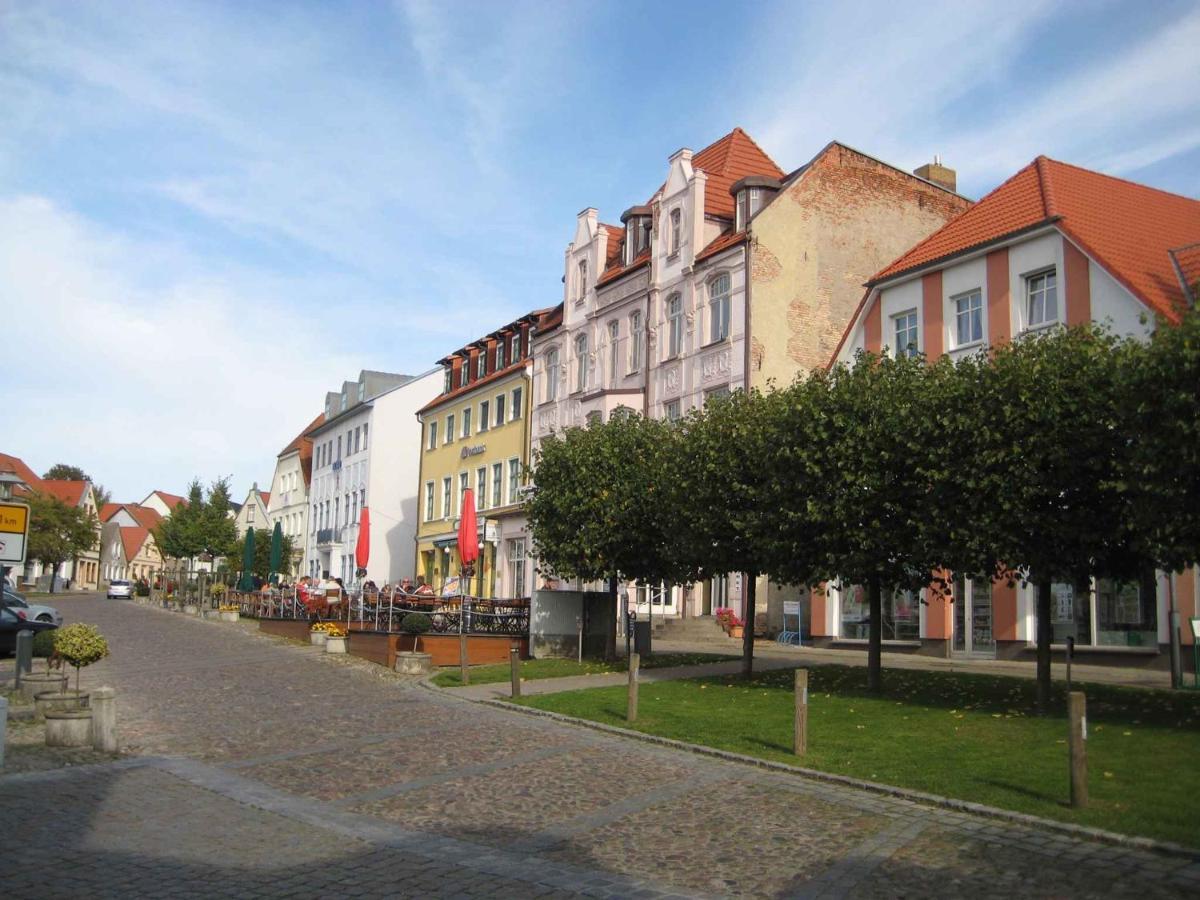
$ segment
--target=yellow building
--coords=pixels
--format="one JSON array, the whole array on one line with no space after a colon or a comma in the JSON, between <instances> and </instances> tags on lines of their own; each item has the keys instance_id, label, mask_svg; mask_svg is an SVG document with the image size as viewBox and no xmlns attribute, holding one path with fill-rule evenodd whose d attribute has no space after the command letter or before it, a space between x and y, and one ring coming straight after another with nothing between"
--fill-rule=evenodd
<instances>
[{"instance_id":1,"label":"yellow building","mask_svg":"<svg viewBox=\"0 0 1200 900\"><path fill-rule=\"evenodd\" d=\"M420 579L442 592L448 579L460 575L456 537L463 493L469 486L475 493L480 540L480 558L470 585L463 584L463 592L480 597L529 597L533 585L526 522L520 501L530 449L530 334L546 309L525 315L439 360L445 372L444 391L417 413L423 429L418 498L420 506L415 569Z\"/></svg>"}]
</instances>

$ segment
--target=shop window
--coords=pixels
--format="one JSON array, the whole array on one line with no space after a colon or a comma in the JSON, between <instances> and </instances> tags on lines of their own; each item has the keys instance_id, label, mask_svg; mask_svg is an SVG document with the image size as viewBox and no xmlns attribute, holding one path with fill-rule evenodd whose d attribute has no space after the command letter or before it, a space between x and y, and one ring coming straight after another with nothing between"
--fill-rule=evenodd
<instances>
[{"instance_id":1,"label":"shop window","mask_svg":"<svg viewBox=\"0 0 1200 900\"><path fill-rule=\"evenodd\" d=\"M881 640L915 641L919 639L919 592L886 588L882 590L881 605ZM841 590L841 637L849 639L868 639L870 630L870 614L866 587L862 585L846 585Z\"/></svg>"},{"instance_id":2,"label":"shop window","mask_svg":"<svg viewBox=\"0 0 1200 900\"><path fill-rule=\"evenodd\" d=\"M1149 575L1140 582L1117 582L1107 579L1098 579L1096 589L1096 603L1097 643L1102 646L1157 646L1158 641L1156 580L1153 575Z\"/></svg>"}]
</instances>

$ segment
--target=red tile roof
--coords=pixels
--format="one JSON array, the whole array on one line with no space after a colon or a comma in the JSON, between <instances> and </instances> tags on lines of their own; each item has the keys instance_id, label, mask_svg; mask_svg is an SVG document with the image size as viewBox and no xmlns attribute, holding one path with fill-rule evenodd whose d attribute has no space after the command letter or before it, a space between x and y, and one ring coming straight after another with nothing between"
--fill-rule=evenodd
<instances>
[{"instance_id":1,"label":"red tile roof","mask_svg":"<svg viewBox=\"0 0 1200 900\"><path fill-rule=\"evenodd\" d=\"M172 511L181 503L187 505L186 498L159 490L156 490L151 493L156 495L164 502L168 509Z\"/></svg>"},{"instance_id":2,"label":"red tile roof","mask_svg":"<svg viewBox=\"0 0 1200 900\"><path fill-rule=\"evenodd\" d=\"M612 266L605 271L597 282L597 287L603 286L627 274L648 264L652 253L648 248L642 252L627 266L620 263L621 256L617 258L616 265Z\"/></svg>"},{"instance_id":3,"label":"red tile roof","mask_svg":"<svg viewBox=\"0 0 1200 900\"><path fill-rule=\"evenodd\" d=\"M69 506L78 506L81 501L88 486L88 481L52 480L42 480L39 489L44 493L55 497Z\"/></svg>"},{"instance_id":4,"label":"red tile roof","mask_svg":"<svg viewBox=\"0 0 1200 900\"><path fill-rule=\"evenodd\" d=\"M307 445L310 455L313 442L308 436L309 433L321 425L325 423L325 416L323 412L313 420L284 448L279 452L278 456L281 457L293 451L299 451L303 457L305 444Z\"/></svg>"},{"instance_id":5,"label":"red tile roof","mask_svg":"<svg viewBox=\"0 0 1200 900\"><path fill-rule=\"evenodd\" d=\"M1181 287L1184 291L1185 295L1189 293L1193 296L1193 303L1200 303L1200 242L1188 246L1172 249L1172 256L1181 281Z\"/></svg>"},{"instance_id":6,"label":"red tile roof","mask_svg":"<svg viewBox=\"0 0 1200 900\"><path fill-rule=\"evenodd\" d=\"M544 315L540 316L535 326L533 334L542 334L552 330L562 325L564 310L563 304L561 303L547 311Z\"/></svg>"},{"instance_id":7,"label":"red tile roof","mask_svg":"<svg viewBox=\"0 0 1200 900\"><path fill-rule=\"evenodd\" d=\"M608 232L608 238L604 270L608 270L614 265L618 265L623 257L623 241L626 230L620 226L601 223L602 227Z\"/></svg>"},{"instance_id":8,"label":"red tile roof","mask_svg":"<svg viewBox=\"0 0 1200 900\"><path fill-rule=\"evenodd\" d=\"M744 230L726 232L720 235L715 239L696 256L695 261L699 262L733 246L739 245L745 241L746 234Z\"/></svg>"},{"instance_id":9,"label":"red tile roof","mask_svg":"<svg viewBox=\"0 0 1200 900\"><path fill-rule=\"evenodd\" d=\"M121 526L120 532L125 558L127 562L135 558L145 543L149 534L148 529L138 526Z\"/></svg>"},{"instance_id":10,"label":"red tile roof","mask_svg":"<svg viewBox=\"0 0 1200 900\"><path fill-rule=\"evenodd\" d=\"M743 178L752 175L759 175L782 180L786 173L760 148L746 132L739 127L735 127L731 132L694 155L692 159L693 169L701 169L708 175L705 187L705 213L733 220L735 212L734 199L730 192L731 185Z\"/></svg>"},{"instance_id":11,"label":"red tile roof","mask_svg":"<svg viewBox=\"0 0 1200 900\"><path fill-rule=\"evenodd\" d=\"M1076 244L1151 309L1175 321L1186 301L1168 250L1200 241L1200 201L1166 192L1040 156L962 214L875 275L872 284L970 250L1043 223L1053 222Z\"/></svg>"},{"instance_id":12,"label":"red tile roof","mask_svg":"<svg viewBox=\"0 0 1200 900\"><path fill-rule=\"evenodd\" d=\"M101 508L99 516L101 522L109 522L119 511L124 510L141 526L147 529L155 528L162 520L162 516L155 510L130 503L107 503Z\"/></svg>"},{"instance_id":13,"label":"red tile roof","mask_svg":"<svg viewBox=\"0 0 1200 900\"><path fill-rule=\"evenodd\" d=\"M9 472L14 474L33 489L40 487L42 479L19 458L8 454L0 453L0 473Z\"/></svg>"},{"instance_id":14,"label":"red tile roof","mask_svg":"<svg viewBox=\"0 0 1200 900\"><path fill-rule=\"evenodd\" d=\"M270 491L259 491L260 496L264 507L265 508L269 506L270 495Z\"/></svg>"}]
</instances>

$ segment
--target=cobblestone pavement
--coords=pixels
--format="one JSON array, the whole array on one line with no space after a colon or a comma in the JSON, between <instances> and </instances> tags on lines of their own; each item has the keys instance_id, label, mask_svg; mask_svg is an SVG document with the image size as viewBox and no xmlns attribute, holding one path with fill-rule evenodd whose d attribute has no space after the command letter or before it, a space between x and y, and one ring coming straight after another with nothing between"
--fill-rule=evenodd
<instances>
[{"instance_id":1,"label":"cobblestone pavement","mask_svg":"<svg viewBox=\"0 0 1200 900\"><path fill-rule=\"evenodd\" d=\"M690 754L436 694L363 661L329 656L255 633L254 625L207 622L129 603L88 597L57 601L68 621L94 621L109 638L114 655L84 672L85 684L117 687L121 733L127 754L116 762L0 776L0 834L22 850L0 862L0 897L106 896L485 896L1106 897L1174 897L1200 894L1200 863L1091 842Z\"/></svg>"}]
</instances>

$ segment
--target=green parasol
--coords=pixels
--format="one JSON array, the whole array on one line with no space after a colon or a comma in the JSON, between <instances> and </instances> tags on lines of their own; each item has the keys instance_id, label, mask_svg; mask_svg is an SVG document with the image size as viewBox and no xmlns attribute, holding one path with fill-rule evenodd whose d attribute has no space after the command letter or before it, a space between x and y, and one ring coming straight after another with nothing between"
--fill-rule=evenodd
<instances>
[{"instance_id":1,"label":"green parasol","mask_svg":"<svg viewBox=\"0 0 1200 900\"><path fill-rule=\"evenodd\" d=\"M246 591L253 590L253 570L255 555L255 532L253 528L249 528L246 533L244 541L243 570L240 585L241 590Z\"/></svg>"}]
</instances>

